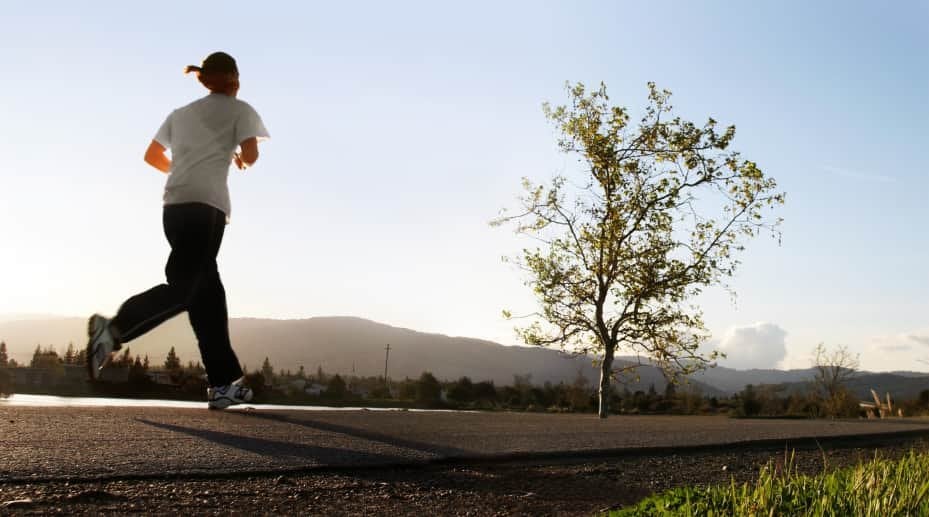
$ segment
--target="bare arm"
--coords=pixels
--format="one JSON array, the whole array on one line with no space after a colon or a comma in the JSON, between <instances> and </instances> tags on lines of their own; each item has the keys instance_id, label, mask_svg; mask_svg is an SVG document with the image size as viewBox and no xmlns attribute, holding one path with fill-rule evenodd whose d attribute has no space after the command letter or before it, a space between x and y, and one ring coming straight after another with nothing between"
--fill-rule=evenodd
<instances>
[{"instance_id":1,"label":"bare arm","mask_svg":"<svg viewBox=\"0 0 929 517\"><path fill-rule=\"evenodd\" d=\"M258 145L257 138L253 137L243 140L240 144L241 152L236 154L235 157L236 164L239 169L243 169L252 166L257 160L259 156Z\"/></svg>"},{"instance_id":2,"label":"bare arm","mask_svg":"<svg viewBox=\"0 0 929 517\"><path fill-rule=\"evenodd\" d=\"M169 173L171 166L171 160L165 155L166 148L155 140L153 140L147 149L144 158L145 162L162 172Z\"/></svg>"}]
</instances>

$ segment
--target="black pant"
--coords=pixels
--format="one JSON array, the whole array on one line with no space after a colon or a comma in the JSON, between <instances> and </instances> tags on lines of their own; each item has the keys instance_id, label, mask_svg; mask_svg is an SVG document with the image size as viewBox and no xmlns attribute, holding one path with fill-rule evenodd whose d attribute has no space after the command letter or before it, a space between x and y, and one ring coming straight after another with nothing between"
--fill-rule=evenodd
<instances>
[{"instance_id":1,"label":"black pant","mask_svg":"<svg viewBox=\"0 0 929 517\"><path fill-rule=\"evenodd\" d=\"M165 205L163 215L164 231L172 249L165 269L167 282L125 300L112 322L119 341L125 343L142 335L167 320L186 310L196 336L210 385L217 386L228 384L244 375L230 342L225 292L218 272L216 259L225 229L225 213L211 206L198 203Z\"/></svg>"}]
</instances>

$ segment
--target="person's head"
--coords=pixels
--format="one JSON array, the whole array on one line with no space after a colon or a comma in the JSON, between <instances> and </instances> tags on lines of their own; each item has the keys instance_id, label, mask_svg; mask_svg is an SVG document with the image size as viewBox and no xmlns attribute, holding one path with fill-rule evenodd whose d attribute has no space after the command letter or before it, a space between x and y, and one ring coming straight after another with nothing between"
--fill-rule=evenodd
<instances>
[{"instance_id":1,"label":"person's head","mask_svg":"<svg viewBox=\"0 0 929 517\"><path fill-rule=\"evenodd\" d=\"M213 93L218 93L235 96L239 88L239 76L235 59L223 52L214 52L205 58L200 66L188 65L185 69L185 74L192 72L196 73L199 81Z\"/></svg>"}]
</instances>

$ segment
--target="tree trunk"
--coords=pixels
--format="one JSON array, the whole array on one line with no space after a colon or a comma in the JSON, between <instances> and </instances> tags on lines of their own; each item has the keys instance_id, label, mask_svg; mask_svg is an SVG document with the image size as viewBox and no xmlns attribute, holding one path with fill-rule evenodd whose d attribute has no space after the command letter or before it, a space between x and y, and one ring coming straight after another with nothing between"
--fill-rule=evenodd
<instances>
[{"instance_id":1,"label":"tree trunk","mask_svg":"<svg viewBox=\"0 0 929 517\"><path fill-rule=\"evenodd\" d=\"M608 417L610 410L611 387L612 371L612 365L614 357L614 351L612 347L607 347L605 351L603 360L601 366L601 374L599 388L599 409L598 414L599 418L604 419Z\"/></svg>"}]
</instances>

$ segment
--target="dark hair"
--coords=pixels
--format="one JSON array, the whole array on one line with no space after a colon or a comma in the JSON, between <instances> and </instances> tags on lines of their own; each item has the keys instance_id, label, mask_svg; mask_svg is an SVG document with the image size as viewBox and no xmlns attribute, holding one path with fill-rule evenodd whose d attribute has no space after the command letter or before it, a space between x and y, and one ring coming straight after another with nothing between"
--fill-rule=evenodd
<instances>
[{"instance_id":1,"label":"dark hair","mask_svg":"<svg viewBox=\"0 0 929 517\"><path fill-rule=\"evenodd\" d=\"M238 87L238 71L236 62L229 54L222 52L214 52L204 59L201 66L189 65L185 67L184 72L185 74L193 72L197 74L198 80L208 89L212 92L226 92L231 88Z\"/></svg>"},{"instance_id":2,"label":"dark hair","mask_svg":"<svg viewBox=\"0 0 929 517\"><path fill-rule=\"evenodd\" d=\"M222 93L237 86L239 81L238 74L218 73L209 74L195 71L198 79L201 84L212 92L217 93Z\"/></svg>"}]
</instances>

